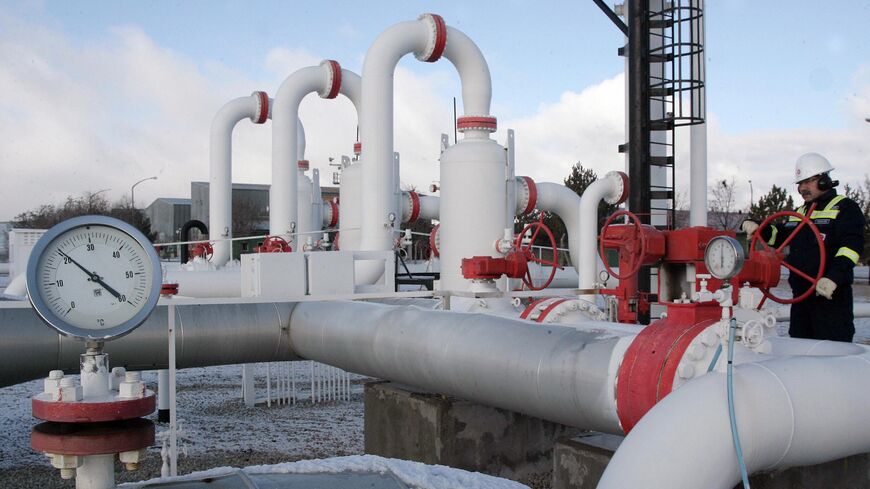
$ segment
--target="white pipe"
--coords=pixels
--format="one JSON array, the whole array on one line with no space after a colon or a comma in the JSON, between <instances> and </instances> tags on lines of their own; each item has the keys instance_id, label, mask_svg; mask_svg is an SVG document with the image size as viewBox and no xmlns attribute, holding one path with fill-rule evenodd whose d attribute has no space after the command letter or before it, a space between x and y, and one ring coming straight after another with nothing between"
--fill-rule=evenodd
<instances>
[{"instance_id":1,"label":"white pipe","mask_svg":"<svg viewBox=\"0 0 870 489\"><path fill-rule=\"evenodd\" d=\"M113 489L116 487L114 477L114 454L106 455L94 455L84 456L82 465L76 469L75 485L76 489Z\"/></svg>"},{"instance_id":2,"label":"white pipe","mask_svg":"<svg viewBox=\"0 0 870 489\"><path fill-rule=\"evenodd\" d=\"M568 242L571 261L575 269L579 270L579 261L580 253L579 248L581 240L580 213L581 197L571 189L563 185L546 182L534 183L537 188L537 203L536 208L543 211L551 212L559 216L565 225L568 235ZM597 205L595 218L597 221Z\"/></svg>"},{"instance_id":3,"label":"white pipe","mask_svg":"<svg viewBox=\"0 0 870 489\"><path fill-rule=\"evenodd\" d=\"M396 224L398 210L395 206L399 182L394 179L392 166L394 147L393 92L394 72L399 59L412 52L422 61L434 61L439 58L438 47L443 46L443 55L453 63L460 75L462 87L463 105L466 115L488 116L491 97L491 82L488 67L478 47L460 31L445 26L441 17L425 14L415 21L403 22L392 26L379 35L367 52L363 68L362 93L363 110L360 116L360 128L362 145L362 184L365 195L362 202L361 225L361 250L391 250L393 246L393 231ZM368 261L356 271L361 283L375 283L383 273L383 263Z\"/></svg>"},{"instance_id":4,"label":"white pipe","mask_svg":"<svg viewBox=\"0 0 870 489\"><path fill-rule=\"evenodd\" d=\"M210 131L209 229L211 238L221 238L212 244L214 250L212 261L215 265L222 266L230 260L232 231L232 177L231 173L232 147L232 132L237 123L243 119L248 118L255 124L262 124L267 120L269 112L269 99L265 92L254 92L251 96L237 98L224 105L213 118Z\"/></svg>"},{"instance_id":5,"label":"white pipe","mask_svg":"<svg viewBox=\"0 0 870 489\"><path fill-rule=\"evenodd\" d=\"M628 195L628 179L626 173L615 171L611 171L602 178L591 183L584 192L580 200L578 262L579 288L584 289L593 288L597 279L598 247L597 239L598 233L598 205L603 200L610 204L622 203ZM584 299L594 300L594 296L585 296Z\"/></svg>"},{"instance_id":6,"label":"white pipe","mask_svg":"<svg viewBox=\"0 0 870 489\"><path fill-rule=\"evenodd\" d=\"M296 231L298 216L298 204L296 195L298 175L296 169L299 153L296 138L291 136L297 133L299 103L306 95L314 91L323 98L334 98L339 92L344 72L336 61L326 60L316 67L308 67L298 70L289 76L281 85L276 95L273 110L272 169L272 181L269 198L270 210L270 234L283 236L296 250L295 237L289 234Z\"/></svg>"},{"instance_id":7,"label":"white pipe","mask_svg":"<svg viewBox=\"0 0 870 489\"><path fill-rule=\"evenodd\" d=\"M707 131L706 122L700 124L692 125L690 129L690 226L707 226ZM705 40L705 16L702 11L699 21L695 21L697 29L692 29L692 42L701 45L701 53L696 62L692 64L692 78L701 82L702 86L691 92L693 104L700 104L702 110L706 113L706 89L704 85L706 76L706 54L704 50Z\"/></svg>"},{"instance_id":8,"label":"white pipe","mask_svg":"<svg viewBox=\"0 0 870 489\"><path fill-rule=\"evenodd\" d=\"M178 295L186 297L211 298L228 298L241 296L241 274L239 268L231 269L191 271L187 270L166 270L165 283L178 283Z\"/></svg>"},{"instance_id":9,"label":"white pipe","mask_svg":"<svg viewBox=\"0 0 870 489\"><path fill-rule=\"evenodd\" d=\"M855 318L865 318L870 317L870 303L866 302L853 302L853 314ZM773 307L775 316L778 322L783 322L790 321L790 315L791 305L778 305Z\"/></svg>"},{"instance_id":10,"label":"white pipe","mask_svg":"<svg viewBox=\"0 0 870 489\"><path fill-rule=\"evenodd\" d=\"M440 211L440 197L436 196L418 194L412 191L403 191L401 203L402 211L402 223L411 223L421 219L425 221L435 219L439 219ZM411 197L413 193L416 197Z\"/></svg>"},{"instance_id":11,"label":"white pipe","mask_svg":"<svg viewBox=\"0 0 870 489\"><path fill-rule=\"evenodd\" d=\"M750 473L817 464L870 451L870 410L865 408L870 402L870 356L864 348L860 355L833 357L799 357L744 364L735 368L734 379L736 420L747 467ZM644 416L622 443L605 471L597 488L608 489L634 487L680 489L710 488L729 489L739 482L740 477L730 432L724 374L713 373L694 380L666 397Z\"/></svg>"},{"instance_id":12,"label":"white pipe","mask_svg":"<svg viewBox=\"0 0 870 489\"><path fill-rule=\"evenodd\" d=\"M304 302L296 305L289 319L290 345L299 356L358 373L383 378L570 425L612 433L621 433L613 393L616 374L623 354L635 335L608 328L624 329L623 325L589 321L574 328L551 325L545 327L525 321L488 315L426 310L414 307L355 302Z\"/></svg>"}]
</instances>

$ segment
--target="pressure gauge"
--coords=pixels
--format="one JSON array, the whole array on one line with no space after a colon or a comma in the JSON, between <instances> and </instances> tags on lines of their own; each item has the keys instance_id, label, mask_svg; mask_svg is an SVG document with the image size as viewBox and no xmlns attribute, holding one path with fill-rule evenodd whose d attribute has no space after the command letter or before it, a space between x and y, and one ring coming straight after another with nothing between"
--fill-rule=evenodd
<instances>
[{"instance_id":1,"label":"pressure gauge","mask_svg":"<svg viewBox=\"0 0 870 489\"><path fill-rule=\"evenodd\" d=\"M712 276L718 279L725 280L729 279L738 274L744 265L745 255L743 248L739 241L729 236L717 236L708 242L705 252L704 260L706 267Z\"/></svg>"},{"instance_id":2,"label":"pressure gauge","mask_svg":"<svg viewBox=\"0 0 870 489\"><path fill-rule=\"evenodd\" d=\"M26 274L28 295L35 310L47 324L62 334L86 340L108 340L128 333L143 323L157 303L162 283L162 274L159 259L150 241L134 227L120 220L105 216L84 216L67 220L51 228L39 239L31 253Z\"/></svg>"}]
</instances>

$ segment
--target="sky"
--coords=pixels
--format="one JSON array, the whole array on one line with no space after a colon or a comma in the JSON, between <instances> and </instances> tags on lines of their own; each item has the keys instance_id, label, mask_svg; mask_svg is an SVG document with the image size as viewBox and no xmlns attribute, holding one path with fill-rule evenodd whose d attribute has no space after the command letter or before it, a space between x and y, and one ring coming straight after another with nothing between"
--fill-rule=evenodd
<instances>
[{"instance_id":1,"label":"sky","mask_svg":"<svg viewBox=\"0 0 870 489\"><path fill-rule=\"evenodd\" d=\"M190 197L190 181L208 181L208 138L211 119L224 103L262 89L273 96L284 79L299 68L318 64L323 59L336 59L346 68L360 74L368 47L389 26L432 10L476 42L489 63L493 87L492 113L500 120L496 138L504 143L507 128L516 130L517 172L541 181L562 181L576 161L601 173L625 167L624 158L615 149L625 141L624 60L616 55L624 37L590 0L569 2L539 1L225 2L220 1L84 2L1 1L0 15L0 222L44 204L103 190L111 202L129 196L132 184L145 177L158 176L135 187L136 206L144 207L158 197ZM747 0L706 1L709 182L735 179L739 206L749 206L749 180L757 197L775 183L797 194L791 180L795 158L813 150L829 157L841 182L859 183L870 169L870 31L870 1L848 0L828 9L812 1L758 2ZM453 134L453 98L461 96L459 79L450 62L422 63L407 55L397 66L395 89L395 150L401 153L403 185L424 189L437 180L440 133ZM307 134L307 157L329 185L332 172L327 159L350 153L356 132L356 114L347 99L323 100L312 94L302 102L299 113ZM271 124L258 126L242 121L234 130L234 182L269 183L271 172ZM678 133L677 188L684 191L688 165L688 139Z\"/></svg>"}]
</instances>

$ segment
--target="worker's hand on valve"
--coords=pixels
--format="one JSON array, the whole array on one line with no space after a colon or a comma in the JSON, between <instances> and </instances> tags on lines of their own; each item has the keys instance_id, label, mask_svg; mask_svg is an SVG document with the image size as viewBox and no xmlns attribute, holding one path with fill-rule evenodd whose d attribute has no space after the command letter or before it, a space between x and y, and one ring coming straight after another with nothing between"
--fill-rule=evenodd
<instances>
[{"instance_id":1,"label":"worker's hand on valve","mask_svg":"<svg viewBox=\"0 0 870 489\"><path fill-rule=\"evenodd\" d=\"M756 232L759 227L759 224L753 221L749 220L744 220L741 225L741 229L750 237Z\"/></svg>"},{"instance_id":2,"label":"worker's hand on valve","mask_svg":"<svg viewBox=\"0 0 870 489\"><path fill-rule=\"evenodd\" d=\"M816 290L816 294L824 297L830 300L833 294L837 287L836 283L829 278L823 277L817 283L815 288Z\"/></svg>"}]
</instances>

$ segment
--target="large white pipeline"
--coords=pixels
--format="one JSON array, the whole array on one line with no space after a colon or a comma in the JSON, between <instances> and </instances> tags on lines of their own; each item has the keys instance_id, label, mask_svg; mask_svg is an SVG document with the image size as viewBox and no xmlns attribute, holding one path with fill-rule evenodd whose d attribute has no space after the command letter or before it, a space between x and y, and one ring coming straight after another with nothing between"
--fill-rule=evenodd
<instances>
[{"instance_id":1,"label":"large white pipeline","mask_svg":"<svg viewBox=\"0 0 870 489\"><path fill-rule=\"evenodd\" d=\"M295 170L299 157L295 139L287 136L295 134L298 121L298 110L302 99L308 94L316 91L320 97L330 99L341 93L350 98L359 113L360 80L358 76L347 70L343 70L336 61L326 60L316 67L308 67L298 70L289 76L281 85L276 95L273 110L272 171L272 183L270 191L270 234L283 236L296 250L295 237L290 234L296 231L298 216L298 201L296 193L298 182L298 174Z\"/></svg>"},{"instance_id":2,"label":"large white pipeline","mask_svg":"<svg viewBox=\"0 0 870 489\"><path fill-rule=\"evenodd\" d=\"M397 225L398 209L396 209L398 186L392 165L394 148L393 92L394 72L398 61L407 54L414 53L420 61L435 62L443 55L456 67L461 79L464 112L468 116L489 116L491 93L491 81L487 64L478 47L462 32L447 26L440 16L425 13L418 20L399 23L385 30L374 42L367 52L363 68L362 93L363 109L360 116L360 127L362 146L362 184L365 195L362 202L361 229L361 249L366 250L391 250L393 246L393 234ZM356 270L363 283L375 283L383 275L383 263L368 261Z\"/></svg>"},{"instance_id":3,"label":"large white pipeline","mask_svg":"<svg viewBox=\"0 0 870 489\"><path fill-rule=\"evenodd\" d=\"M747 469L750 473L817 464L870 451L870 352L864 347L859 354L843 356L808 356L777 359L734 367L734 397L737 425ZM714 373L696 379L669 395L646 414L624 440L606 469L597 488L602 489L641 487L656 489L729 489L739 482L740 476L730 430L724 374Z\"/></svg>"},{"instance_id":4,"label":"large white pipeline","mask_svg":"<svg viewBox=\"0 0 870 489\"><path fill-rule=\"evenodd\" d=\"M594 287L597 276L598 248L597 244L598 228L598 205L603 200L610 204L617 204L625 201L628 195L628 177L624 172L612 171L589 185L584 192L580 201L578 261L574 263L579 266L579 289L589 289ZM594 296L585 296L584 299L594 300Z\"/></svg>"}]
</instances>

